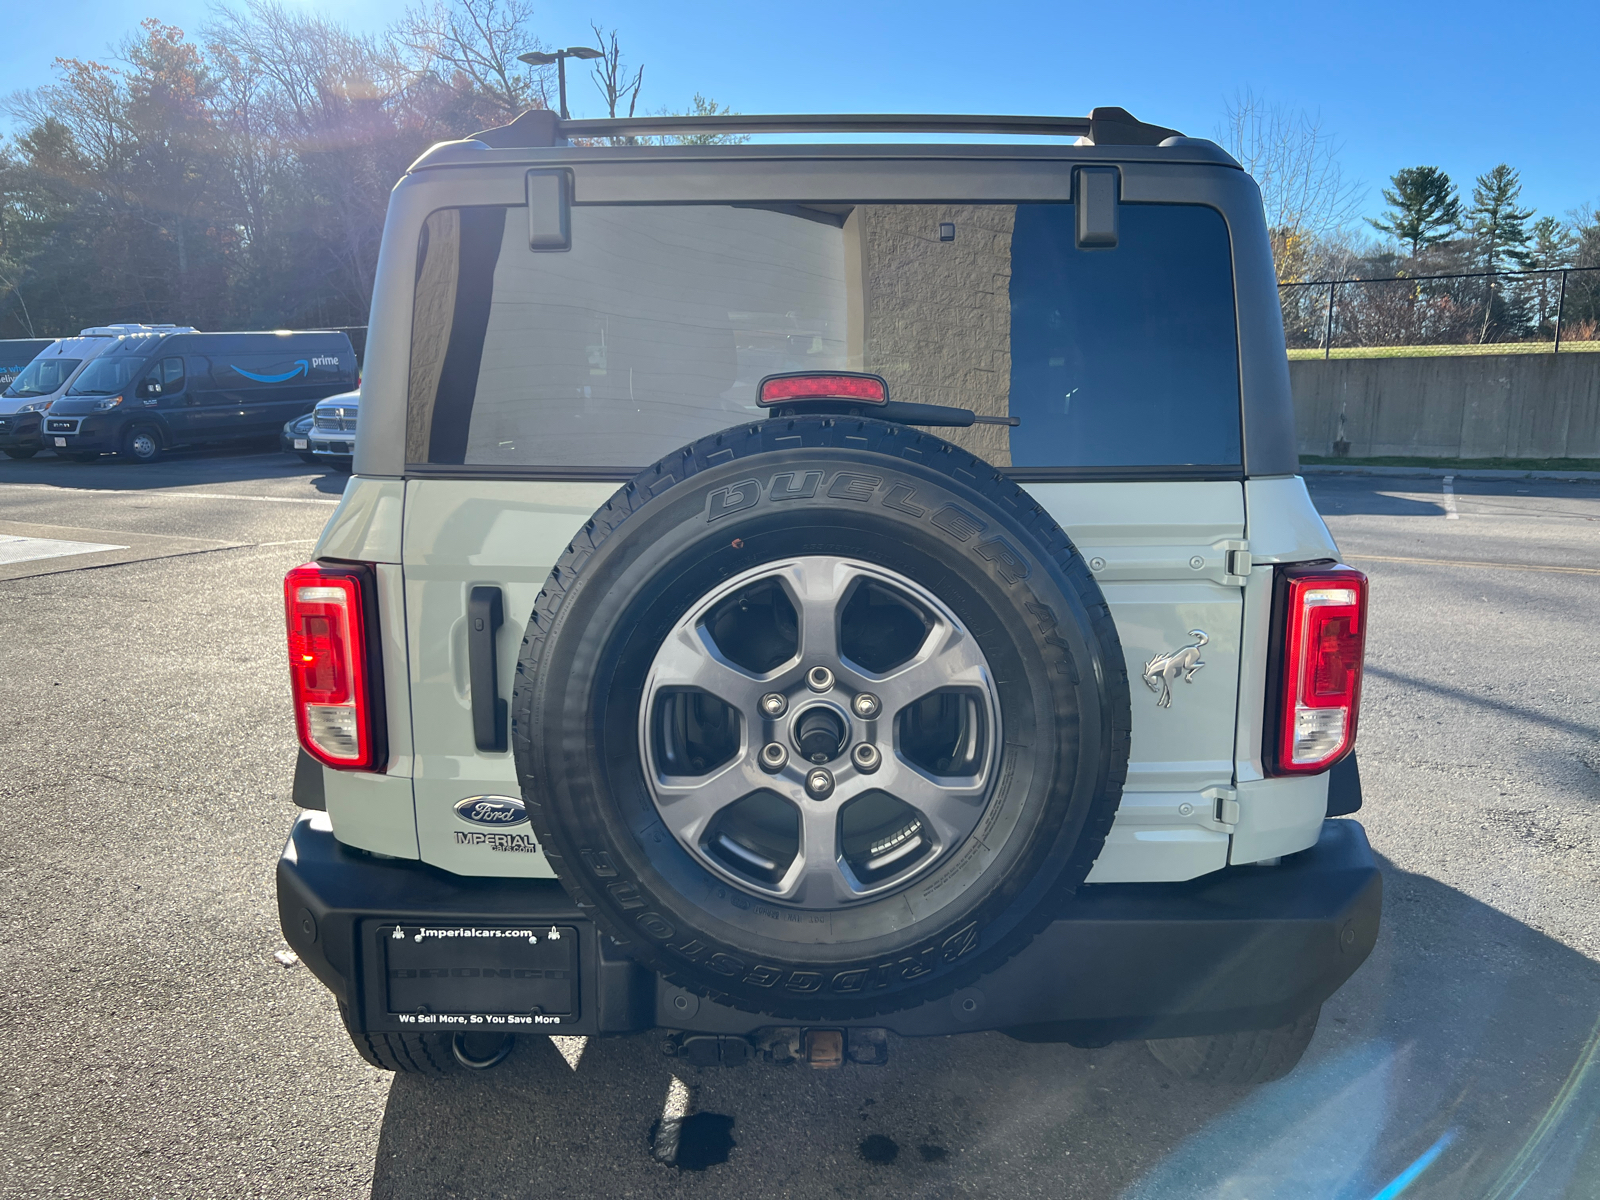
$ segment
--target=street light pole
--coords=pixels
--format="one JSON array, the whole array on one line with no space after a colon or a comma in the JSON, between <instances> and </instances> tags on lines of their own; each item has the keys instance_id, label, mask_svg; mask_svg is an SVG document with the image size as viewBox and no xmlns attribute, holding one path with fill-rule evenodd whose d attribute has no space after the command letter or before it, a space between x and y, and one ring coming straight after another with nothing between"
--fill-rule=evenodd
<instances>
[{"instance_id":1,"label":"street light pole","mask_svg":"<svg viewBox=\"0 0 1600 1200\"><path fill-rule=\"evenodd\" d=\"M530 52L518 56L519 60L531 65L541 66L555 63L558 68L558 81L559 115L562 120L570 119L567 104L566 91L565 60L569 57L585 60L605 57L602 52L589 47L575 46L552 52Z\"/></svg>"}]
</instances>

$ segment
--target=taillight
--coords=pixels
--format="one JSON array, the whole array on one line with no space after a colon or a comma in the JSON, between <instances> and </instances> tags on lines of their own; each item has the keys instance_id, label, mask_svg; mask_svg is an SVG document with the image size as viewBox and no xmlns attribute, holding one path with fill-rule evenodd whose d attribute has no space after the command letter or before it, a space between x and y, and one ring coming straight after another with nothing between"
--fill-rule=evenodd
<instances>
[{"instance_id":1,"label":"taillight","mask_svg":"<svg viewBox=\"0 0 1600 1200\"><path fill-rule=\"evenodd\" d=\"M370 569L356 565L311 563L292 569L284 579L291 682L299 740L308 753L330 767L358 770L382 770L385 756L380 675L375 651L368 646L368 635L375 636L375 580Z\"/></svg>"},{"instance_id":2,"label":"taillight","mask_svg":"<svg viewBox=\"0 0 1600 1200\"><path fill-rule=\"evenodd\" d=\"M1346 567L1300 566L1280 570L1275 623L1276 706L1269 709L1268 764L1271 774L1313 773L1326 770L1351 750L1356 733L1364 652L1368 579L1363 573Z\"/></svg>"}]
</instances>

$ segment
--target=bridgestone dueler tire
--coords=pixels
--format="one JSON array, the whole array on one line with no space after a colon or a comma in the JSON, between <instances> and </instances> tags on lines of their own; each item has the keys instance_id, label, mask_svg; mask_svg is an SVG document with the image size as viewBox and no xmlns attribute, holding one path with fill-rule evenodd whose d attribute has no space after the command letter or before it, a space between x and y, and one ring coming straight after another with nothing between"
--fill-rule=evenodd
<instances>
[{"instance_id":1,"label":"bridgestone dueler tire","mask_svg":"<svg viewBox=\"0 0 1600 1200\"><path fill-rule=\"evenodd\" d=\"M1107 603L1069 538L1028 493L983 461L927 433L870 420L806 417L762 422L707 437L640 474L595 514L561 557L536 601L519 659L512 703L512 743L525 802L551 865L578 904L643 963L686 989L753 1012L809 1021L853 1018L910 1006L950 993L1013 956L1071 897L1103 847L1125 782L1131 719L1126 664ZM831 555L874 563L916 582L946 603L977 640L996 680L1003 742L993 790L977 833L905 888L862 903L823 910L786 907L725 883L682 847L662 823L649 792L638 745L638 712L645 675L668 630L709 590L754 566L796 555Z\"/></svg>"},{"instance_id":2,"label":"bridgestone dueler tire","mask_svg":"<svg viewBox=\"0 0 1600 1200\"><path fill-rule=\"evenodd\" d=\"M1277 1028L1197 1037L1154 1040L1147 1041L1148 1050L1163 1066L1180 1077L1221 1086L1251 1086L1273 1081L1285 1076L1299 1063L1313 1037L1320 1015L1319 1006L1291 1023Z\"/></svg>"}]
</instances>

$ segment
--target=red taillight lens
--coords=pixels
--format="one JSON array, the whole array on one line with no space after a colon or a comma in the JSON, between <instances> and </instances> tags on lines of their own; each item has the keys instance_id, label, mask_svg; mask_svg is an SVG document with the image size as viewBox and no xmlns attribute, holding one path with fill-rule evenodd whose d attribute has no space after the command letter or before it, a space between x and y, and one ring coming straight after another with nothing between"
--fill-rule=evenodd
<instances>
[{"instance_id":1,"label":"red taillight lens","mask_svg":"<svg viewBox=\"0 0 1600 1200\"><path fill-rule=\"evenodd\" d=\"M760 405L771 406L790 401L821 399L842 399L866 403L883 404L888 402L887 382L880 376L866 373L836 372L832 373L792 373L765 376L758 385L757 400Z\"/></svg>"},{"instance_id":2,"label":"red taillight lens","mask_svg":"<svg viewBox=\"0 0 1600 1200\"><path fill-rule=\"evenodd\" d=\"M376 675L367 643L367 607L374 580L369 569L354 566L308 564L292 569L284 580L291 682L299 740L309 754L336 769L381 770L382 742L379 707L375 695Z\"/></svg>"},{"instance_id":3,"label":"red taillight lens","mask_svg":"<svg viewBox=\"0 0 1600 1200\"><path fill-rule=\"evenodd\" d=\"M1356 734L1366 626L1367 577L1347 567L1289 567L1280 573L1280 616L1277 628L1281 658L1276 711L1270 716L1271 768L1274 774L1312 773L1326 770L1350 751Z\"/></svg>"}]
</instances>

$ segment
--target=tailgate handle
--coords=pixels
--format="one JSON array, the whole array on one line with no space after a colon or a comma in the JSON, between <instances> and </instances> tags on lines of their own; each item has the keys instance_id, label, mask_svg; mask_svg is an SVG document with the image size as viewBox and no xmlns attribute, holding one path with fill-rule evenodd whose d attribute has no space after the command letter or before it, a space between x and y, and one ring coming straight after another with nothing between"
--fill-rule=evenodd
<instances>
[{"instance_id":1,"label":"tailgate handle","mask_svg":"<svg viewBox=\"0 0 1600 1200\"><path fill-rule=\"evenodd\" d=\"M499 695L496 651L498 631L503 622L503 605L501 588L492 586L473 586L470 591L468 609L468 651L472 720L476 748L481 751L502 752L506 751L506 702Z\"/></svg>"}]
</instances>

